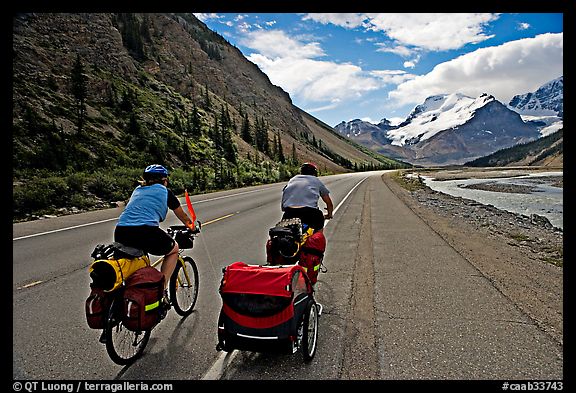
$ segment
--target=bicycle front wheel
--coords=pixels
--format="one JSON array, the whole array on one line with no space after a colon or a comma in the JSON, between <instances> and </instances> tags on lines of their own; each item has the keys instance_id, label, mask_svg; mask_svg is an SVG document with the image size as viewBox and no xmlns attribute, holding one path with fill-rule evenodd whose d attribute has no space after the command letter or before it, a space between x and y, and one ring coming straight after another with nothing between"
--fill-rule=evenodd
<instances>
[{"instance_id":1,"label":"bicycle front wheel","mask_svg":"<svg viewBox=\"0 0 576 393\"><path fill-rule=\"evenodd\" d=\"M142 354L150 338L151 330L136 332L127 329L123 324L120 317L120 307L123 305L114 300L110 308L109 314L106 322L105 331L106 349L109 356L114 363L121 365L126 365L131 363Z\"/></svg>"},{"instance_id":2,"label":"bicycle front wheel","mask_svg":"<svg viewBox=\"0 0 576 393\"><path fill-rule=\"evenodd\" d=\"M169 290L171 302L176 312L182 316L187 316L192 312L197 299L199 286L199 279L198 270L195 262L190 256L185 256L183 257L179 257L178 263L173 274L172 274L169 285Z\"/></svg>"}]
</instances>

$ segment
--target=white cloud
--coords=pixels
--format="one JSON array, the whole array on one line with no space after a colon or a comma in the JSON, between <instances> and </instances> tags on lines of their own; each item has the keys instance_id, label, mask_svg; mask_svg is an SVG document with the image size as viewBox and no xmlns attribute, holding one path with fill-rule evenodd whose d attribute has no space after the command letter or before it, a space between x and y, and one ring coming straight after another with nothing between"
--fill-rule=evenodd
<instances>
[{"instance_id":1,"label":"white cloud","mask_svg":"<svg viewBox=\"0 0 576 393\"><path fill-rule=\"evenodd\" d=\"M485 25L497 19L499 15L493 14L479 14L435 13L403 13L399 14L369 14L371 29L375 31L383 31L391 38L402 44L422 48L428 50L446 50L457 49L467 44L481 42L492 37L484 34L483 29Z\"/></svg>"},{"instance_id":2,"label":"white cloud","mask_svg":"<svg viewBox=\"0 0 576 393\"><path fill-rule=\"evenodd\" d=\"M526 30L530 28L531 27L530 24L526 23L518 23L518 30Z\"/></svg>"},{"instance_id":3,"label":"white cloud","mask_svg":"<svg viewBox=\"0 0 576 393\"><path fill-rule=\"evenodd\" d=\"M214 13L194 13L193 15L195 16L200 20L204 22L205 21L211 19L220 19L224 17Z\"/></svg>"},{"instance_id":4,"label":"white cloud","mask_svg":"<svg viewBox=\"0 0 576 393\"><path fill-rule=\"evenodd\" d=\"M499 14L463 13L390 13L368 14L345 14L325 13L323 14L306 14L302 20L311 20L325 24L329 23L346 28L356 28L360 27L377 32L384 32L387 36L403 46L409 46L434 51L440 51L460 48L467 44L483 42L493 36L484 34L484 29L487 24L498 19Z\"/></svg>"},{"instance_id":5,"label":"white cloud","mask_svg":"<svg viewBox=\"0 0 576 393\"><path fill-rule=\"evenodd\" d=\"M407 57L413 54L414 50L407 47L403 45L399 45L391 46L387 44L381 43L377 43L376 45L380 47L380 48L375 51L380 52L386 52L396 54L403 57Z\"/></svg>"},{"instance_id":6,"label":"white cloud","mask_svg":"<svg viewBox=\"0 0 576 393\"><path fill-rule=\"evenodd\" d=\"M425 75L419 76L397 86L395 90L390 92L389 97L401 106L411 103L419 104L428 96L438 94L460 93L473 97L486 93L492 94L500 101L506 104L515 95L534 91L543 84L563 74L563 33L555 34L549 33L534 37L508 42L498 46L482 48L436 66L432 71Z\"/></svg>"},{"instance_id":7,"label":"white cloud","mask_svg":"<svg viewBox=\"0 0 576 393\"><path fill-rule=\"evenodd\" d=\"M305 108L306 112L313 113L329 110L335 109L340 105L340 101L338 100L334 100L333 102L327 105L319 107L317 107Z\"/></svg>"},{"instance_id":8,"label":"white cloud","mask_svg":"<svg viewBox=\"0 0 576 393\"><path fill-rule=\"evenodd\" d=\"M387 84L392 84L397 85L406 81L412 79L416 77L416 75L407 73L402 70L376 70L368 73L374 76L379 78Z\"/></svg>"},{"instance_id":9,"label":"white cloud","mask_svg":"<svg viewBox=\"0 0 576 393\"><path fill-rule=\"evenodd\" d=\"M332 24L343 27L348 28L353 28L357 27L362 26L367 17L363 14L349 13L314 13L312 14L307 14L303 16L302 20L312 20L324 24Z\"/></svg>"},{"instance_id":10,"label":"white cloud","mask_svg":"<svg viewBox=\"0 0 576 393\"><path fill-rule=\"evenodd\" d=\"M259 31L247 32L240 42L244 45L259 52L262 55L269 58L311 58L323 56L325 55L317 42L305 43L300 42L286 35L285 31L277 30L261 30Z\"/></svg>"},{"instance_id":11,"label":"white cloud","mask_svg":"<svg viewBox=\"0 0 576 393\"><path fill-rule=\"evenodd\" d=\"M247 58L258 65L269 77L273 84L281 86L290 93L308 102L320 102L327 101L332 103L351 98L357 97L364 93L381 87L383 83L377 79L363 73L360 67L349 64L339 64L332 62L301 58L299 59L291 57L271 59L260 54L253 54Z\"/></svg>"},{"instance_id":12,"label":"white cloud","mask_svg":"<svg viewBox=\"0 0 576 393\"><path fill-rule=\"evenodd\" d=\"M367 93L381 88L387 85L400 83L415 76L407 74L403 71L375 71L367 72L357 65L314 59L325 55L322 49L317 42L306 43L288 36L285 32L277 30L249 32L242 40L242 44L258 52L248 55L248 59L259 66L263 72L267 74L273 84L280 86L292 96L304 101L306 105L323 105L318 110L323 110L334 107L343 102L356 99Z\"/></svg>"}]
</instances>

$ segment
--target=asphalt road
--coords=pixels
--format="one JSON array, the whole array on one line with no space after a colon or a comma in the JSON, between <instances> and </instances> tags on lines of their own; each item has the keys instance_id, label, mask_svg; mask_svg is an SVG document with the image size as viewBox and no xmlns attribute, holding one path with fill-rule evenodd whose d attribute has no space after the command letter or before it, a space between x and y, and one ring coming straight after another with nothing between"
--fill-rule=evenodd
<instances>
[{"instance_id":1,"label":"asphalt road","mask_svg":"<svg viewBox=\"0 0 576 393\"><path fill-rule=\"evenodd\" d=\"M200 272L200 292L195 311L184 320L172 311L154 330L143 357L131 366L120 367L108 359L104 346L98 342L100 332L87 327L84 312L84 301L89 292L88 264L95 244L110 242L120 208L13 225L13 379L19 380L258 380L560 380L563 375L563 351L488 280L400 201L381 180L382 171L323 177L337 207L334 218L328 222L325 232L328 242L324 263L328 271L320 274L314 298L325 306L319 325L318 353L311 363L304 363L301 354L277 355L237 351L227 353L216 351L218 314L221 306L218 290L222 268L233 262L264 263L267 232L280 218L280 194L283 183L196 196L192 200L197 216L205 225L192 250L187 251L197 262ZM171 214L162 227L178 223Z\"/></svg>"}]
</instances>

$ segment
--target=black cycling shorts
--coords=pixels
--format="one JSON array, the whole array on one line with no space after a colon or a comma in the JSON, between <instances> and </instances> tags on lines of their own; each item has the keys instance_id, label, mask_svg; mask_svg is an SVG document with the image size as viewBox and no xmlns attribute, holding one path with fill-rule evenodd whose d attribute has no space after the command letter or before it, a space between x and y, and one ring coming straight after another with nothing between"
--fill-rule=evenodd
<instances>
[{"instance_id":1,"label":"black cycling shorts","mask_svg":"<svg viewBox=\"0 0 576 393\"><path fill-rule=\"evenodd\" d=\"M308 225L316 230L323 229L325 220L322 211L318 209L309 207L289 208L285 208L284 213L281 219L300 218L303 223Z\"/></svg>"},{"instance_id":2,"label":"black cycling shorts","mask_svg":"<svg viewBox=\"0 0 576 393\"><path fill-rule=\"evenodd\" d=\"M114 241L121 243L126 246L137 248L143 250L149 254L161 256L167 254L173 249L175 242L166 232L159 227L153 226L144 225L140 226L116 226L114 234Z\"/></svg>"}]
</instances>

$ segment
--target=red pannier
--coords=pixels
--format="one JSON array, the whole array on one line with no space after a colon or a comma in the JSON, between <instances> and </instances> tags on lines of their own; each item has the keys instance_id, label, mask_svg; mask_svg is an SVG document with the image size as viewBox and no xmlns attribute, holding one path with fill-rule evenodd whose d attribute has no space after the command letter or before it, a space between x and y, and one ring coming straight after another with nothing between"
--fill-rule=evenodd
<instances>
[{"instance_id":1,"label":"red pannier","mask_svg":"<svg viewBox=\"0 0 576 393\"><path fill-rule=\"evenodd\" d=\"M287 257L282 255L274 246L272 239L268 239L266 246L267 263L271 265L279 265L298 264L304 268L313 285L317 282L318 275L323 259L326 246L326 239L323 232L316 232L307 238L294 257Z\"/></svg>"},{"instance_id":2,"label":"red pannier","mask_svg":"<svg viewBox=\"0 0 576 393\"><path fill-rule=\"evenodd\" d=\"M135 331L143 331L152 329L160 320L161 302L164 290L164 274L151 266L139 269L127 278L124 290L123 297L124 304L123 323L128 330Z\"/></svg>"},{"instance_id":3,"label":"red pannier","mask_svg":"<svg viewBox=\"0 0 576 393\"><path fill-rule=\"evenodd\" d=\"M309 237L301 248L299 254L298 264L304 268L313 286L317 281L319 270L322 263L326 246L326 239L323 232L316 232Z\"/></svg>"},{"instance_id":4,"label":"red pannier","mask_svg":"<svg viewBox=\"0 0 576 393\"><path fill-rule=\"evenodd\" d=\"M219 291L222 299L222 306L218 322L218 349L229 351L236 349L263 352L277 351L290 352L297 348L298 326L309 303L315 304L313 297L313 288L303 268L298 265L281 266L249 265L243 262L236 262L224 268Z\"/></svg>"},{"instance_id":5,"label":"red pannier","mask_svg":"<svg viewBox=\"0 0 576 393\"><path fill-rule=\"evenodd\" d=\"M90 285L91 290L89 295L85 302L85 310L88 326L93 329L104 329L108 312L112 301L113 295L92 283Z\"/></svg>"}]
</instances>

